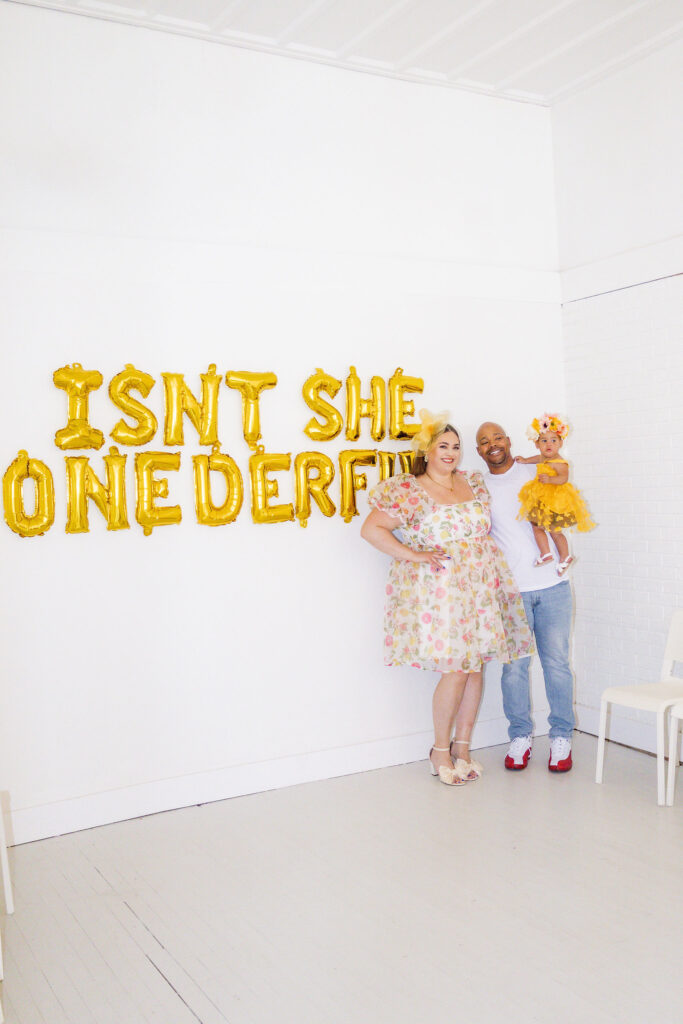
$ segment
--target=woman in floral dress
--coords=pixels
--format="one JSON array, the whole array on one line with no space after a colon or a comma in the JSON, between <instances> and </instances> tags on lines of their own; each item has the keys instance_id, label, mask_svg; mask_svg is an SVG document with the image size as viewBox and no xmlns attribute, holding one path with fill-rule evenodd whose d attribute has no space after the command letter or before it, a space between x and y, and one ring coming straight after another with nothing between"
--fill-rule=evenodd
<instances>
[{"instance_id":1,"label":"woman in floral dress","mask_svg":"<svg viewBox=\"0 0 683 1024\"><path fill-rule=\"evenodd\" d=\"M421 410L422 428L413 441L416 454L412 473L394 476L373 488L368 498L372 509L360 531L364 539L393 558L386 588L385 629L385 664L406 665L442 673L433 696L435 742L430 754L431 772L448 785L459 785L478 777L482 767L470 759L469 743L482 692L482 664L493 659L506 662L529 655L533 646L523 604L508 565L490 535L489 495L480 473L458 471L462 448L457 430L447 422L447 413L437 417ZM451 739L455 721L457 739Z\"/></svg>"}]
</instances>

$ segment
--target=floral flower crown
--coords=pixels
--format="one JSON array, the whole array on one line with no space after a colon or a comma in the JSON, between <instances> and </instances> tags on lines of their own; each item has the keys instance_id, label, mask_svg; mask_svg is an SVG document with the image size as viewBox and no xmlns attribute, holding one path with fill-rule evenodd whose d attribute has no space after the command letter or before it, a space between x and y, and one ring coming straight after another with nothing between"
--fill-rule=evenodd
<instances>
[{"instance_id":1,"label":"floral flower crown","mask_svg":"<svg viewBox=\"0 0 683 1024\"><path fill-rule=\"evenodd\" d=\"M563 440L566 438L569 432L569 425L558 414L552 413L543 413L542 415L534 419L527 430L527 437L533 441L537 441L541 434L550 432L555 433Z\"/></svg>"},{"instance_id":2,"label":"floral flower crown","mask_svg":"<svg viewBox=\"0 0 683 1024\"><path fill-rule=\"evenodd\" d=\"M411 443L413 450L418 454L423 454L427 452L435 439L444 429L449 421L449 412L443 412L435 414L426 409L421 409L418 414L422 422L422 425L418 433L413 436Z\"/></svg>"}]
</instances>

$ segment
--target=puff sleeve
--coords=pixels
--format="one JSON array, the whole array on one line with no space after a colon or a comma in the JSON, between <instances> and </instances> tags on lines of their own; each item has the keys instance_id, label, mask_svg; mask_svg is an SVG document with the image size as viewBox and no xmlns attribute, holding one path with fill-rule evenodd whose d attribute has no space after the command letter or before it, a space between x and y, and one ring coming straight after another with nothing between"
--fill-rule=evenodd
<instances>
[{"instance_id":1,"label":"puff sleeve","mask_svg":"<svg viewBox=\"0 0 683 1024\"><path fill-rule=\"evenodd\" d=\"M483 503L489 505L491 500L489 492L484 481L483 476L480 472L473 471L467 474L468 482L476 499L480 500Z\"/></svg>"},{"instance_id":2,"label":"puff sleeve","mask_svg":"<svg viewBox=\"0 0 683 1024\"><path fill-rule=\"evenodd\" d=\"M409 474L400 474L381 482L371 489L368 496L368 503L370 507L388 515L397 520L397 527L408 525L415 512L414 478Z\"/></svg>"}]
</instances>

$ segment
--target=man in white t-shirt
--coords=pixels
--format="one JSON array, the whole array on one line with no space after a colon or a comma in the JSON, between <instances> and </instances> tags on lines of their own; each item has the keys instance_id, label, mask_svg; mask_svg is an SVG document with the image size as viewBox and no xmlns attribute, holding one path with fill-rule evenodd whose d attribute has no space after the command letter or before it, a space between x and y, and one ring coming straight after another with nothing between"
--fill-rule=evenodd
<instances>
[{"instance_id":1,"label":"man in white t-shirt","mask_svg":"<svg viewBox=\"0 0 683 1024\"><path fill-rule=\"evenodd\" d=\"M489 469L484 479L491 496L492 536L505 555L520 590L541 663L549 706L550 746L549 769L554 772L566 772L572 768L571 741L574 725L573 700L573 676L569 664L569 639L572 609L572 599L568 580L559 578L554 561L540 566L533 565L539 555L530 523L517 518L520 506L518 495L522 486L536 474L535 466L516 463L511 455L511 441L499 424L487 422L482 424L477 433L477 450ZM506 768L517 770L525 769L531 756L533 725L531 717L529 671L531 658L527 657L503 665L501 680L504 710L509 723L510 746L505 761Z\"/></svg>"}]
</instances>

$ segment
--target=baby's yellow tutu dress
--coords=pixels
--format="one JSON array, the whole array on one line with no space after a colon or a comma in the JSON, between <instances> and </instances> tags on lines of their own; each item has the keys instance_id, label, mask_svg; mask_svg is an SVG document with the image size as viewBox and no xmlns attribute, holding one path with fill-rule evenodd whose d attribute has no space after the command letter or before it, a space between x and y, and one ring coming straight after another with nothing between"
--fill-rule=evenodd
<instances>
[{"instance_id":1,"label":"baby's yellow tutu dress","mask_svg":"<svg viewBox=\"0 0 683 1024\"><path fill-rule=\"evenodd\" d=\"M557 476L553 464L566 464L565 460L558 459L551 462L537 464L537 476L524 485L518 494L521 504L518 518L524 519L541 528L553 532L558 532L574 525L581 532L586 532L594 528L595 524L579 491L569 482L559 485L539 482L540 475Z\"/></svg>"}]
</instances>

